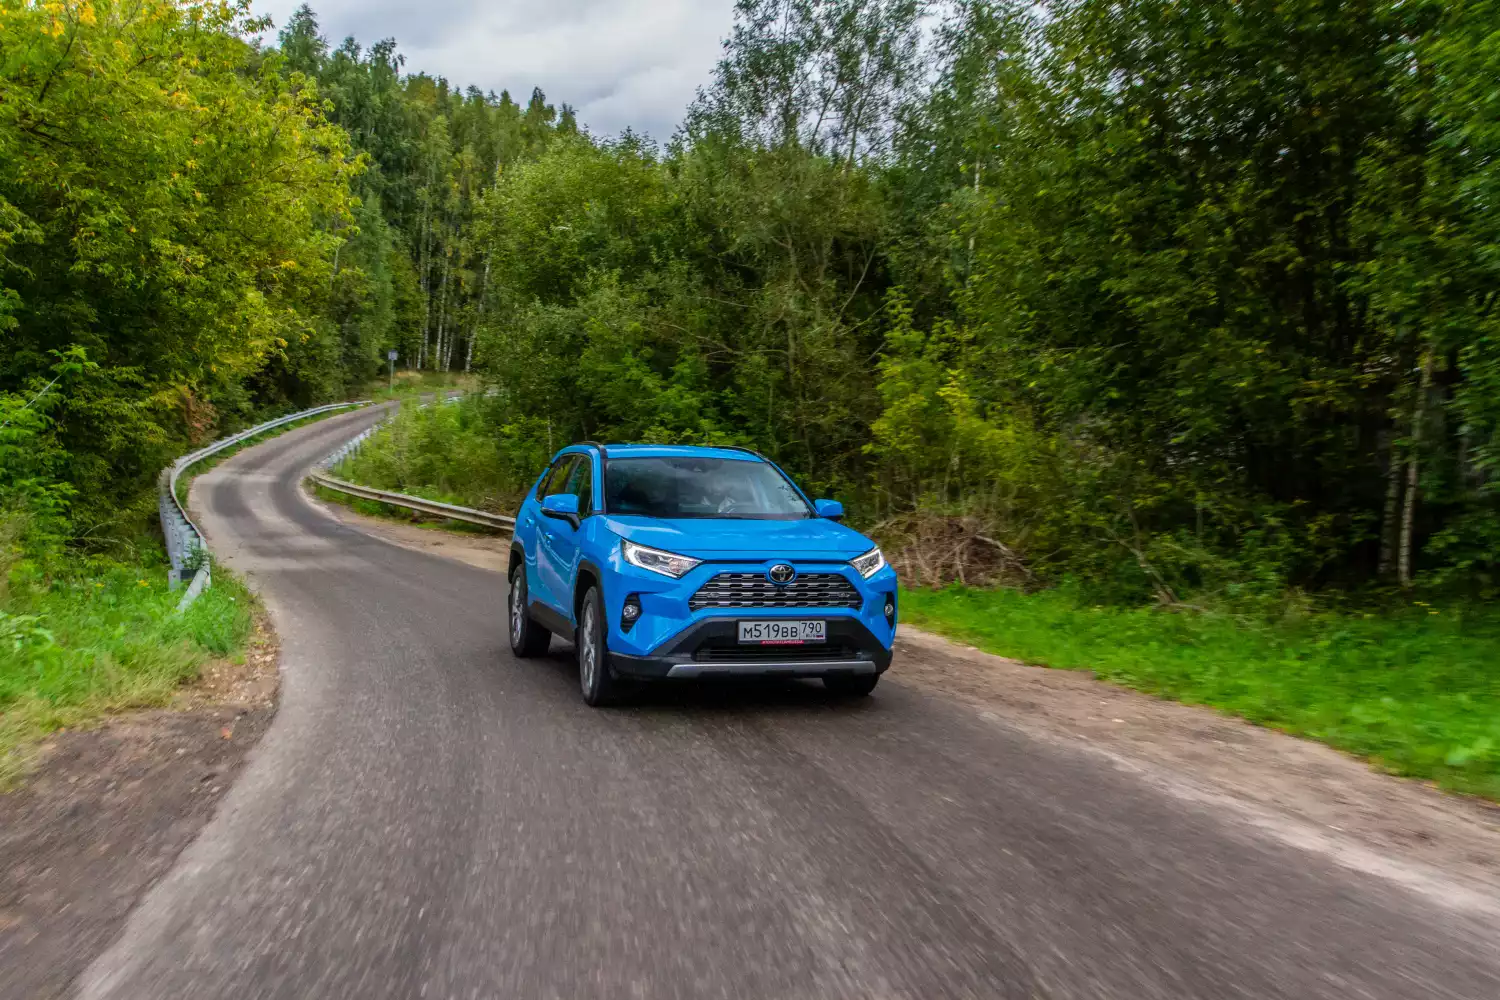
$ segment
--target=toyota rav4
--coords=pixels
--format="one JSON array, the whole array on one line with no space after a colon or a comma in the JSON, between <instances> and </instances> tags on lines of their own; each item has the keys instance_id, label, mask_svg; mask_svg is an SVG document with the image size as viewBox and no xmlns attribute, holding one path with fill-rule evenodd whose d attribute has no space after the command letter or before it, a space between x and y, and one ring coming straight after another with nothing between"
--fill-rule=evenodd
<instances>
[{"instance_id":1,"label":"toyota rav4","mask_svg":"<svg viewBox=\"0 0 1500 1000\"><path fill-rule=\"evenodd\" d=\"M528 494L518 514L509 565L508 627L512 651L520 658L545 654L553 634L575 642L583 698L590 706L608 703L631 681L754 675L819 678L832 693L867 696L890 664L897 617L897 577L871 539L843 525L841 503L810 499L773 463L752 451L735 448L597 444L563 448Z\"/></svg>"}]
</instances>

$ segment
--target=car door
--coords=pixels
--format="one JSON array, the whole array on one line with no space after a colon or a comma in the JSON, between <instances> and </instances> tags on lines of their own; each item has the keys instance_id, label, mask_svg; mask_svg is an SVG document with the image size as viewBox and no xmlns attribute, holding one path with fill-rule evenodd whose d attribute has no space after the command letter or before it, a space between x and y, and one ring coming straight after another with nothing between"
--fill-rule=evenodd
<instances>
[{"instance_id":1,"label":"car door","mask_svg":"<svg viewBox=\"0 0 1500 1000\"><path fill-rule=\"evenodd\" d=\"M582 527L575 527L567 520L546 517L539 529L546 534L546 541L539 548L539 574L544 577L546 587L554 602L553 606L571 620L572 598L581 554L580 550ZM554 492L577 496L580 520L592 513L592 456L580 454L560 487L554 487Z\"/></svg>"},{"instance_id":2,"label":"car door","mask_svg":"<svg viewBox=\"0 0 1500 1000\"><path fill-rule=\"evenodd\" d=\"M539 482L533 499L523 509L519 529L523 533L522 546L528 557L527 584L530 600L556 608L560 606L555 596L549 592L549 582L556 576L551 571L550 546L552 540L547 530L553 525L562 523L541 514L541 502L546 496L564 492L569 477L579 460L577 454L567 454L558 458Z\"/></svg>"}]
</instances>

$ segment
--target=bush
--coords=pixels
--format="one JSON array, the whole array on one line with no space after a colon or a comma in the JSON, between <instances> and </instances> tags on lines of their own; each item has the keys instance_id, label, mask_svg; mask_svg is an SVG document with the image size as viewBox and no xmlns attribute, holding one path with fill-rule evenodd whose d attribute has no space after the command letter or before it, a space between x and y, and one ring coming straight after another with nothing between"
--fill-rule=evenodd
<instances>
[{"instance_id":1,"label":"bush","mask_svg":"<svg viewBox=\"0 0 1500 1000\"><path fill-rule=\"evenodd\" d=\"M551 456L545 420L495 423L496 399L475 394L453 403L424 406L410 401L335 472L342 477L367 486L500 513L512 513Z\"/></svg>"}]
</instances>

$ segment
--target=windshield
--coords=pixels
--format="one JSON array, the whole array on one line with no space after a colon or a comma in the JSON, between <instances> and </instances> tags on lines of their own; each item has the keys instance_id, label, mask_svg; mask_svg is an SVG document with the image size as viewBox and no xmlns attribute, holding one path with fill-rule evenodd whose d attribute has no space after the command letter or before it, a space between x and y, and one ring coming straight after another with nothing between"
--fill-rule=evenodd
<instances>
[{"instance_id":1,"label":"windshield","mask_svg":"<svg viewBox=\"0 0 1500 1000\"><path fill-rule=\"evenodd\" d=\"M660 518L802 519L811 516L810 508L789 481L774 468L763 462L716 458L630 458L609 460L605 474L607 512L614 514L634 514Z\"/></svg>"}]
</instances>

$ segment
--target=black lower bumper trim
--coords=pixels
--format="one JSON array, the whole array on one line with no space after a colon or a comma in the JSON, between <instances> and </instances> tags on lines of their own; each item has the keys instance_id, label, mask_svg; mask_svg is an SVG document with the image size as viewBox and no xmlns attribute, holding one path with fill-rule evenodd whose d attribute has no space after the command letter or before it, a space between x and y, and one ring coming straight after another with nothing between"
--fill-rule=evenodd
<instances>
[{"instance_id":1,"label":"black lower bumper trim","mask_svg":"<svg viewBox=\"0 0 1500 1000\"><path fill-rule=\"evenodd\" d=\"M767 646L737 646L738 620L755 616L752 612L733 617L708 619L687 630L652 655L643 657L610 652L610 666L617 676L639 679L683 679L736 676L799 677L845 676L883 673L890 665L893 653L882 645L862 622L853 618L827 618L827 641L816 656L799 656L799 647L787 646L779 656L768 655ZM844 652L836 659L825 651L830 646L840 646ZM744 650L743 659L736 655L736 648Z\"/></svg>"}]
</instances>

